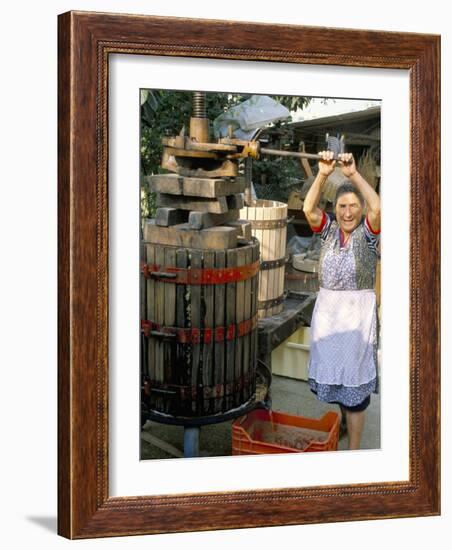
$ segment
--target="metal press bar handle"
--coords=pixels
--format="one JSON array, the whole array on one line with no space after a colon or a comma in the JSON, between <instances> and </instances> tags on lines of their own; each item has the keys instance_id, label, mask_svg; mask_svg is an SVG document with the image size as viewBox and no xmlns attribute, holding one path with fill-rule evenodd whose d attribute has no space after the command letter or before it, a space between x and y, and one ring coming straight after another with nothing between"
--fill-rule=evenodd
<instances>
[{"instance_id":1,"label":"metal press bar handle","mask_svg":"<svg viewBox=\"0 0 452 550\"><path fill-rule=\"evenodd\" d=\"M299 152L285 151L269 149L265 148L261 148L260 151L263 154L290 157L310 159L315 159L317 160L322 158L319 154L315 154L307 153L304 150ZM344 152L344 135L341 136L341 138L335 136L331 136L327 133L325 137L326 141L326 150L334 152L333 160L338 160L338 155Z\"/></svg>"},{"instance_id":2,"label":"metal press bar handle","mask_svg":"<svg viewBox=\"0 0 452 550\"><path fill-rule=\"evenodd\" d=\"M314 154L301 152L297 152L278 150L271 149L265 148L260 148L260 153L263 154L271 155L275 156L292 157L298 158L317 159L317 160L321 158L319 154Z\"/></svg>"},{"instance_id":3,"label":"metal press bar handle","mask_svg":"<svg viewBox=\"0 0 452 550\"><path fill-rule=\"evenodd\" d=\"M277 150L265 148L260 148L260 153L270 155L276 156L300 158L313 159L318 160L322 158L319 154L315 154L300 152L289 151ZM336 153L332 160L338 160Z\"/></svg>"}]
</instances>

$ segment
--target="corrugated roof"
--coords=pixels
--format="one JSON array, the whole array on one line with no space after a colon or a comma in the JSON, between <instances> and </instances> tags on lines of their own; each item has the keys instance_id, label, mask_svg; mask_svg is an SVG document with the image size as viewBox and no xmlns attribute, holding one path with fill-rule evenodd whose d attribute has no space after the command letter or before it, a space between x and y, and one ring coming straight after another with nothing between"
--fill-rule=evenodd
<instances>
[{"instance_id":1,"label":"corrugated roof","mask_svg":"<svg viewBox=\"0 0 452 550\"><path fill-rule=\"evenodd\" d=\"M334 124L364 121L368 119L378 118L380 116L381 108L380 106L375 106L364 110L345 113L330 116L295 122L287 125L293 128L299 128L304 130L319 127L323 127Z\"/></svg>"}]
</instances>

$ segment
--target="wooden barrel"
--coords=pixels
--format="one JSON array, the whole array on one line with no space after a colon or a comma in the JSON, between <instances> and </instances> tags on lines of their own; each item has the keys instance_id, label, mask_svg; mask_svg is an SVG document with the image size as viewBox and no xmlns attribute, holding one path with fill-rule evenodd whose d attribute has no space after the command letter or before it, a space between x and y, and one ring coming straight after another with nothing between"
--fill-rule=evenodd
<instances>
[{"instance_id":1,"label":"wooden barrel","mask_svg":"<svg viewBox=\"0 0 452 550\"><path fill-rule=\"evenodd\" d=\"M240 217L251 222L252 228L252 234L260 241L260 254L261 262L259 280L258 315L260 319L280 313L283 309L285 260L287 224L287 204L280 202L260 199L240 210Z\"/></svg>"},{"instance_id":2,"label":"wooden barrel","mask_svg":"<svg viewBox=\"0 0 452 550\"><path fill-rule=\"evenodd\" d=\"M151 410L176 417L199 417L228 412L252 400L256 389L257 339L257 291L259 268L259 243L254 239L234 249L219 250L195 249L158 245L143 241L142 249L145 253L141 267L144 283L142 287L142 369L147 381L147 395Z\"/></svg>"},{"instance_id":3,"label":"wooden barrel","mask_svg":"<svg viewBox=\"0 0 452 550\"><path fill-rule=\"evenodd\" d=\"M319 290L318 272L306 272L295 269L290 264L286 266L285 279L285 291L306 292L318 292Z\"/></svg>"}]
</instances>

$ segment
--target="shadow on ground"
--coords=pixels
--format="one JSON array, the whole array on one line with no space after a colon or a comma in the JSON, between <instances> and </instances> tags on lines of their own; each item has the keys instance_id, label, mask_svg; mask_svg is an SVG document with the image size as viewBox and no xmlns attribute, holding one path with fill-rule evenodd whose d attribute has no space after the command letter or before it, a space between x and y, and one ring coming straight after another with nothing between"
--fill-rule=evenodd
<instances>
[{"instance_id":1,"label":"shadow on ground","mask_svg":"<svg viewBox=\"0 0 452 550\"><path fill-rule=\"evenodd\" d=\"M53 516L28 516L26 519L30 522L35 524L43 528L48 531L55 533L57 532L57 518Z\"/></svg>"},{"instance_id":2,"label":"shadow on ground","mask_svg":"<svg viewBox=\"0 0 452 550\"><path fill-rule=\"evenodd\" d=\"M330 410L339 411L338 406L321 402L311 392L306 382L274 375L272 380L271 393L273 409L275 411L315 418L320 418L326 412ZM183 443L184 431L183 427L166 425L148 421L144 427L141 442L141 459L163 459L183 456ZM201 427L200 432L200 456L230 456L232 451L231 434L232 421ZM366 422L361 445L361 449L380 449L380 400L379 395L372 394L371 403L366 412ZM348 444L346 435L339 440L339 450L346 450ZM149 439L150 443L143 439Z\"/></svg>"}]
</instances>

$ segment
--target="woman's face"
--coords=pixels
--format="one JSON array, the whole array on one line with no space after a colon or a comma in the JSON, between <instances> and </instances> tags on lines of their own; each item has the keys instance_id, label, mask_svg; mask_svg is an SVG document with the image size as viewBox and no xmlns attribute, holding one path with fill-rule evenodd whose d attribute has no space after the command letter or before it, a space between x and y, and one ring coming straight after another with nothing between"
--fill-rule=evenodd
<instances>
[{"instance_id":1,"label":"woman's face","mask_svg":"<svg viewBox=\"0 0 452 550\"><path fill-rule=\"evenodd\" d=\"M344 233L351 233L359 224L362 218L363 208L358 197L355 193L350 192L340 196L336 204L336 217L340 227Z\"/></svg>"}]
</instances>

